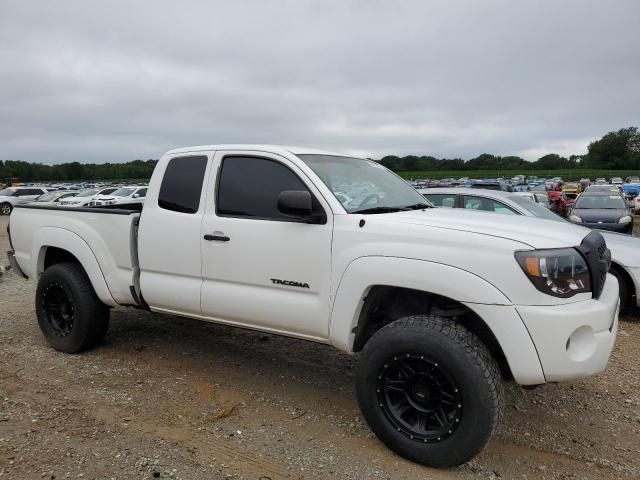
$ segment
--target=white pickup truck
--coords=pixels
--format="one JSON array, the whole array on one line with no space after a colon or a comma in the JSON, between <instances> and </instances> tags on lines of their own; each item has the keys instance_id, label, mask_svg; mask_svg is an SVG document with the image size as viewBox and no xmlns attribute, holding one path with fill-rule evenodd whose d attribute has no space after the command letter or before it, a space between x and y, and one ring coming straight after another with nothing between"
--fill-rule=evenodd
<instances>
[{"instance_id":1,"label":"white pickup truck","mask_svg":"<svg viewBox=\"0 0 640 480\"><path fill-rule=\"evenodd\" d=\"M502 380L531 385L577 379L604 371L617 333L618 283L609 273L610 254L600 234L581 227L542 219L436 209L404 181L374 161L303 148L244 145L189 147L168 152L155 167L143 211L77 208L17 206L10 219L10 260L17 272L37 281L36 310L40 327L53 348L71 353L98 345L107 331L110 307L130 306L327 343L349 353L358 352L357 395L364 418L383 443L400 454L419 463L441 467L462 464L480 451L494 432L502 407Z\"/></svg>"}]
</instances>

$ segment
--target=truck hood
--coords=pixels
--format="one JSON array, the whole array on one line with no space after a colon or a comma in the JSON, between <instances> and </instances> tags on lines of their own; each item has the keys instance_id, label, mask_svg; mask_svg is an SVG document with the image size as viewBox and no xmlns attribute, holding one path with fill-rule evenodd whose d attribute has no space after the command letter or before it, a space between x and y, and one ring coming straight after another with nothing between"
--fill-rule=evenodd
<instances>
[{"instance_id":1,"label":"truck hood","mask_svg":"<svg viewBox=\"0 0 640 480\"><path fill-rule=\"evenodd\" d=\"M475 211L460 209L438 208L431 208L424 210L418 210L375 215L376 219L388 223L390 229L399 228L404 224L464 231L472 233L497 237L512 240L537 249L546 248L561 248L578 246L590 230L584 227L573 225L568 222L562 222L518 215L502 215L491 212Z\"/></svg>"}]
</instances>

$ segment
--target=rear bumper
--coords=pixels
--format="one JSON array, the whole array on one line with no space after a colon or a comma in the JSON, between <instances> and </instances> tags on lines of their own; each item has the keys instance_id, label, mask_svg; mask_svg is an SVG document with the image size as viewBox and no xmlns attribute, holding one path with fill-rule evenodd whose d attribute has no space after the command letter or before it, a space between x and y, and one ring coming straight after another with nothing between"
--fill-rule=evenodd
<instances>
[{"instance_id":1,"label":"rear bumper","mask_svg":"<svg viewBox=\"0 0 640 480\"><path fill-rule=\"evenodd\" d=\"M618 283L612 275L608 274L600 298L556 306L516 306L517 311L525 324L538 353L546 382L555 382L579 379L597 374L606 368L610 354L614 346L618 325L619 298Z\"/></svg>"}]
</instances>

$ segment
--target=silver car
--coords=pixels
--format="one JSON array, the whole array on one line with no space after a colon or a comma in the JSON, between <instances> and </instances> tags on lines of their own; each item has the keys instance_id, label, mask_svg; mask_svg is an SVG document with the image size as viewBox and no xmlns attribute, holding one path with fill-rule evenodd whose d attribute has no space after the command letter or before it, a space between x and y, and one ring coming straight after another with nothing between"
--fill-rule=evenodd
<instances>
[{"instance_id":1,"label":"silver car","mask_svg":"<svg viewBox=\"0 0 640 480\"><path fill-rule=\"evenodd\" d=\"M477 189L459 188L434 188L430 189L417 189L421 194L437 207L461 208L494 212L499 214L532 216L560 222L568 222L562 218L540 204L533 201L525 195L519 193ZM640 238L627 235L604 231L600 231L612 253L612 262L610 273L616 277L620 285L621 309L626 306L635 305L640 307Z\"/></svg>"}]
</instances>

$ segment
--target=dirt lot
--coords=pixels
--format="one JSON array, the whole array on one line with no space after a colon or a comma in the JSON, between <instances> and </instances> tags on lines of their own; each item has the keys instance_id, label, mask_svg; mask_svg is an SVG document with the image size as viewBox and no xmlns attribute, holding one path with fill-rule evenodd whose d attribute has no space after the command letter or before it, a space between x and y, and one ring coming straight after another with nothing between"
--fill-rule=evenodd
<instances>
[{"instance_id":1,"label":"dirt lot","mask_svg":"<svg viewBox=\"0 0 640 480\"><path fill-rule=\"evenodd\" d=\"M93 351L71 357L48 348L36 325L33 303L34 285L9 274L0 287L0 478L19 479L87 478L114 479L309 479L313 478L392 479L569 478L615 479L640 476L640 318L630 314L622 320L619 338L607 372L600 376L571 384L547 385L530 392L512 385L507 388L507 412L496 437L476 460L458 469L439 471L421 467L396 456L374 438L360 416L353 389L355 359L325 346L188 320L123 309L113 310L111 327L105 344ZM0 251L7 249L6 217L0 218Z\"/></svg>"}]
</instances>

